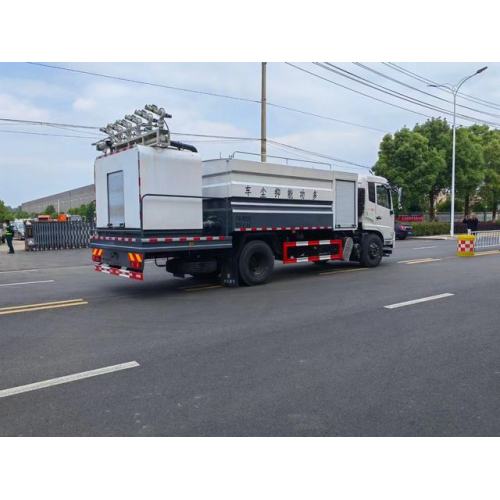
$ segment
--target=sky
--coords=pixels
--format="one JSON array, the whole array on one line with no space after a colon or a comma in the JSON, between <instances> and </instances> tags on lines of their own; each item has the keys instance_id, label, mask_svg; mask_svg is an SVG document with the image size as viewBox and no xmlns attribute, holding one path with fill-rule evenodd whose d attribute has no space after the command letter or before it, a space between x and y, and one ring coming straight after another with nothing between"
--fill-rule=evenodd
<instances>
[{"instance_id":1,"label":"sky","mask_svg":"<svg viewBox=\"0 0 500 500\"><path fill-rule=\"evenodd\" d=\"M198 94L99 77L23 63L0 63L0 118L55 122L101 127L152 102L163 107L174 117L168 122L172 132L256 138L260 137L260 105L256 103ZM376 163L379 143L385 133L392 133L404 126L411 127L426 120L427 116L443 116L442 112L428 109L369 88L311 63L292 63L331 81L326 81L283 63L267 63L267 98L269 102L352 123L348 124L268 106L267 115L267 138L296 147L370 167ZM99 131L14 124L0 121L0 200L13 207L29 200L93 183L93 162L97 154L92 144L99 135ZM55 62L47 64L167 85L259 100L261 84L260 63L80 63ZM458 103L478 110L457 109L468 115L500 124L500 64L484 62L462 63L416 63L396 62L399 66L436 82L453 84L487 64L488 69L465 83L461 91L498 105L483 105L458 98ZM452 111L451 95L441 89L435 89L384 64L372 62L361 67L349 62L333 64L360 77L447 110ZM242 141L174 136L179 140L194 144L204 159L226 156L236 151L259 153L259 141ZM368 171L366 169L269 144L268 154L328 162L339 170ZM331 82L340 84L408 109L404 110L353 92ZM459 118L457 124L469 125L473 123ZM53 134L77 137L54 137ZM430 93L436 97L423 94L417 90ZM376 75L365 67L381 73ZM418 88L411 89L401 83Z\"/></svg>"}]
</instances>

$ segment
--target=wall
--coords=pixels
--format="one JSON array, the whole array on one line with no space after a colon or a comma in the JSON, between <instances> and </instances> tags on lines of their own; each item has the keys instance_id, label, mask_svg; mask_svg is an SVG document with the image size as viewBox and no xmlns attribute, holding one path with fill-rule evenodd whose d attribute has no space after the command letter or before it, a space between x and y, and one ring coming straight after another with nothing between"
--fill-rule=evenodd
<instances>
[{"instance_id":1,"label":"wall","mask_svg":"<svg viewBox=\"0 0 500 500\"><path fill-rule=\"evenodd\" d=\"M58 210L58 202L59 204L59 212L66 212L71 208L78 208L83 204L87 204L95 200L95 191L94 184L63 192L26 202L21 205L22 210L31 213L43 213L45 209L48 205L53 205L56 211Z\"/></svg>"}]
</instances>

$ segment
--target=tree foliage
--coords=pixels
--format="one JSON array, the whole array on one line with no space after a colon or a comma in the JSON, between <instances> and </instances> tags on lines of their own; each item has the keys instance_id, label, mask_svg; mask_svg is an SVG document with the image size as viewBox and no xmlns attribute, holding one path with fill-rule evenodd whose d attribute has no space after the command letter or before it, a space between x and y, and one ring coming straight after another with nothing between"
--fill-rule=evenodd
<instances>
[{"instance_id":1,"label":"tree foliage","mask_svg":"<svg viewBox=\"0 0 500 500\"><path fill-rule=\"evenodd\" d=\"M5 220L9 220L13 219L13 214L10 208L6 206L4 202L0 199L0 226Z\"/></svg>"},{"instance_id":2,"label":"tree foliage","mask_svg":"<svg viewBox=\"0 0 500 500\"><path fill-rule=\"evenodd\" d=\"M394 185L403 188L403 209L410 210L416 207L425 207L432 221L435 217L438 195L451 192L452 136L452 129L446 120L438 118L429 120L422 124L418 124L411 130L405 127L392 134L388 134L382 139L379 149L378 160L374 168L376 174L384 176ZM469 127L459 127L456 131L456 207L463 204L464 212L469 213L473 204L477 205L479 201L496 215L496 208L500 200L500 132L483 125L473 125ZM444 207L448 203L440 203L440 207Z\"/></svg>"},{"instance_id":3,"label":"tree foliage","mask_svg":"<svg viewBox=\"0 0 500 500\"><path fill-rule=\"evenodd\" d=\"M83 217L88 221L93 221L95 217L95 202L93 201L88 204L82 204L80 207L76 208L72 208L68 210L68 213L72 215L79 215Z\"/></svg>"}]
</instances>

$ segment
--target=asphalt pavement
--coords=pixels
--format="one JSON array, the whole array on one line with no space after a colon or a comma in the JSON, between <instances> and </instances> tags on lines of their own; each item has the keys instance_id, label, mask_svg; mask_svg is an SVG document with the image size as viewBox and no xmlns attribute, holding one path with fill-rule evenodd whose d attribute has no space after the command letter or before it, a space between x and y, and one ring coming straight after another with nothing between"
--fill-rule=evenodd
<instances>
[{"instance_id":1,"label":"asphalt pavement","mask_svg":"<svg viewBox=\"0 0 500 500\"><path fill-rule=\"evenodd\" d=\"M93 272L89 250L27 253L0 256L0 435L5 436L478 436L500 435L500 348L498 294L500 287L500 251L491 251L472 258L457 258L453 241L409 240L398 243L395 253L377 268L367 269L341 263L277 265L272 282L258 287L223 288L214 283L175 279L152 264L147 265L144 283Z\"/></svg>"}]
</instances>

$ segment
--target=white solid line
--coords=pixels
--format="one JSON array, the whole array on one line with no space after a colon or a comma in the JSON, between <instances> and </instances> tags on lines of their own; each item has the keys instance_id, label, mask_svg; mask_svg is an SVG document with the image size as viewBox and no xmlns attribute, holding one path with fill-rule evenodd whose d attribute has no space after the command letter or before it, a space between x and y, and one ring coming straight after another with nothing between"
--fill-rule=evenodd
<instances>
[{"instance_id":1,"label":"white solid line","mask_svg":"<svg viewBox=\"0 0 500 500\"><path fill-rule=\"evenodd\" d=\"M8 286L23 285L30 284L49 283L55 282L55 280L43 280L41 281L22 282L13 283L1 284L0 283L0 287Z\"/></svg>"},{"instance_id":2,"label":"white solid line","mask_svg":"<svg viewBox=\"0 0 500 500\"><path fill-rule=\"evenodd\" d=\"M16 273L25 272L32 272L39 271L42 269L24 269L20 270L14 270L4 271L0 271L0 274Z\"/></svg>"},{"instance_id":3,"label":"white solid line","mask_svg":"<svg viewBox=\"0 0 500 500\"><path fill-rule=\"evenodd\" d=\"M436 248L436 246L425 246L421 247L415 247L412 249L416 250L425 249L429 249Z\"/></svg>"},{"instance_id":4,"label":"white solid line","mask_svg":"<svg viewBox=\"0 0 500 500\"><path fill-rule=\"evenodd\" d=\"M436 295L408 301L384 306L384 308L391 309L399 308L402 307L415 304L429 301L436 300L455 295L452 293L444 293L442 294Z\"/></svg>"},{"instance_id":5,"label":"white solid line","mask_svg":"<svg viewBox=\"0 0 500 500\"><path fill-rule=\"evenodd\" d=\"M398 263L409 264L414 264L425 263L443 260L440 258L422 258L420 259L414 259L408 260L398 261Z\"/></svg>"},{"instance_id":6,"label":"white solid line","mask_svg":"<svg viewBox=\"0 0 500 500\"><path fill-rule=\"evenodd\" d=\"M41 389L53 386L88 378L123 370L140 366L136 361L128 362L110 366L88 371L78 373L34 383L8 389L0 390L0 398L6 397L22 393Z\"/></svg>"}]
</instances>

